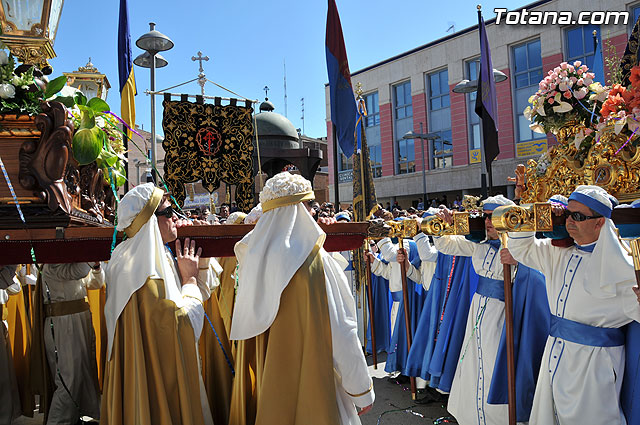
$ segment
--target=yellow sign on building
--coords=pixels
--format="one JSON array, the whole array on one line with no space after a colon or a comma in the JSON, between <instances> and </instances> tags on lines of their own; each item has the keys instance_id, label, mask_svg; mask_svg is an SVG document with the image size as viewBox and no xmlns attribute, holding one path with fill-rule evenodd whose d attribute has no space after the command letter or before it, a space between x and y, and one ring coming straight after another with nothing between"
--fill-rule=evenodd
<instances>
[{"instance_id":1,"label":"yellow sign on building","mask_svg":"<svg viewBox=\"0 0 640 425\"><path fill-rule=\"evenodd\" d=\"M547 151L548 148L546 139L541 139L523 142L516 143L517 147L517 157L539 155Z\"/></svg>"},{"instance_id":2,"label":"yellow sign on building","mask_svg":"<svg viewBox=\"0 0 640 425\"><path fill-rule=\"evenodd\" d=\"M481 149L473 149L469 151L469 163L471 164L480 163L481 161Z\"/></svg>"}]
</instances>

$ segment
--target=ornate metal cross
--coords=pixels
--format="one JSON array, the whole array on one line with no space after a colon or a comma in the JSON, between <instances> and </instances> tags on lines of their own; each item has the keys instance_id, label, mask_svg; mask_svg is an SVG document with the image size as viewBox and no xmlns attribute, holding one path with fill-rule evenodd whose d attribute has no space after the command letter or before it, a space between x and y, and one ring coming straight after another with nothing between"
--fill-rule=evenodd
<instances>
[{"instance_id":1,"label":"ornate metal cross","mask_svg":"<svg viewBox=\"0 0 640 425\"><path fill-rule=\"evenodd\" d=\"M192 56L192 61L199 61L199 72L202 73L204 72L202 61L209 61L209 57L207 56L202 56L202 52L198 50L197 55L199 56Z\"/></svg>"},{"instance_id":2,"label":"ornate metal cross","mask_svg":"<svg viewBox=\"0 0 640 425\"><path fill-rule=\"evenodd\" d=\"M207 56L202 56L202 52L198 51L196 56L192 56L192 61L198 61L199 63L199 67L198 84L200 85L201 89L201 93L204 97L205 92L204 87L206 82L206 78L204 72L203 65L203 61L209 61L209 57Z\"/></svg>"},{"instance_id":3,"label":"ornate metal cross","mask_svg":"<svg viewBox=\"0 0 640 425\"><path fill-rule=\"evenodd\" d=\"M262 89L265 91L265 98L268 99L268 91L270 90L269 87L265 85L266 86Z\"/></svg>"}]
</instances>

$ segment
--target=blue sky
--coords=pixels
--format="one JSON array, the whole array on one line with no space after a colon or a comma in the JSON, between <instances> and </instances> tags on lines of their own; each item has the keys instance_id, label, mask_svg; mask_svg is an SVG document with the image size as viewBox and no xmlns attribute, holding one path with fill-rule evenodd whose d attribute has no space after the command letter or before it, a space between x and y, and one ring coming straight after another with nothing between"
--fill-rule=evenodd
<instances>
[{"instance_id":1,"label":"blue sky","mask_svg":"<svg viewBox=\"0 0 640 425\"><path fill-rule=\"evenodd\" d=\"M326 137L324 84L328 81L325 58L326 0L274 0L270 1L240 0L184 0L177 2L162 0L129 0L129 15L134 59L142 51L135 46L135 40L149 29L148 22L155 22L158 30L171 38L175 44L174 49L162 53L170 65L157 71L156 88L161 89L196 78L199 66L190 59L200 50L211 59L205 63L205 71L209 79L250 99L264 99L264 85L270 88L269 97L276 107L276 112L284 114L283 64L286 60L287 95L288 99L287 116L296 127L302 127L300 98L305 98L305 134L314 137ZM477 23L476 1L389 0L337 0L350 68L352 72L446 35L447 28L453 24L460 30ZM117 55L118 1L67 0L64 5L54 48L58 57L50 61L54 69L53 77L85 65L90 56L94 66L107 75L112 87L106 100L119 115L120 102L118 87ZM134 66L138 92L136 97L137 123L149 131L151 122L149 97L143 93L149 86L149 70ZM482 2L485 20L494 18L494 7L517 8L530 2L519 0L491 0ZM201 89L195 82L171 91L198 95ZM219 96L233 96L208 83L205 94ZM156 123L160 135L162 114L161 99L156 99Z\"/></svg>"}]
</instances>

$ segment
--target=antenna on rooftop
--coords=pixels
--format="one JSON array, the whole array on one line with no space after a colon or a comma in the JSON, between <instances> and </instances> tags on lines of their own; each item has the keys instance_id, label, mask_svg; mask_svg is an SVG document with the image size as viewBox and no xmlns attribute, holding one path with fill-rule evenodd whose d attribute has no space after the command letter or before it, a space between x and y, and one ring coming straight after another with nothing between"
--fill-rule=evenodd
<instances>
[{"instance_id":1,"label":"antenna on rooftop","mask_svg":"<svg viewBox=\"0 0 640 425\"><path fill-rule=\"evenodd\" d=\"M285 117L287 117L287 96L286 77L286 60L284 59L283 58L284 76L284 107Z\"/></svg>"}]
</instances>

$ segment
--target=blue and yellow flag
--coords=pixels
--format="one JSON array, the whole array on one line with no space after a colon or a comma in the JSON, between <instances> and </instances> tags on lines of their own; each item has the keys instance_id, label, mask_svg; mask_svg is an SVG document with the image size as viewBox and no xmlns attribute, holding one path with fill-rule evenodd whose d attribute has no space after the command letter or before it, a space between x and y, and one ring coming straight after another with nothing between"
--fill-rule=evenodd
<instances>
[{"instance_id":1,"label":"blue and yellow flag","mask_svg":"<svg viewBox=\"0 0 640 425\"><path fill-rule=\"evenodd\" d=\"M131 48L131 39L129 29L129 25L127 0L120 0L118 35L118 64L121 101L121 117L131 129L135 128L135 105L134 96L137 95L133 68L133 62Z\"/></svg>"}]
</instances>

